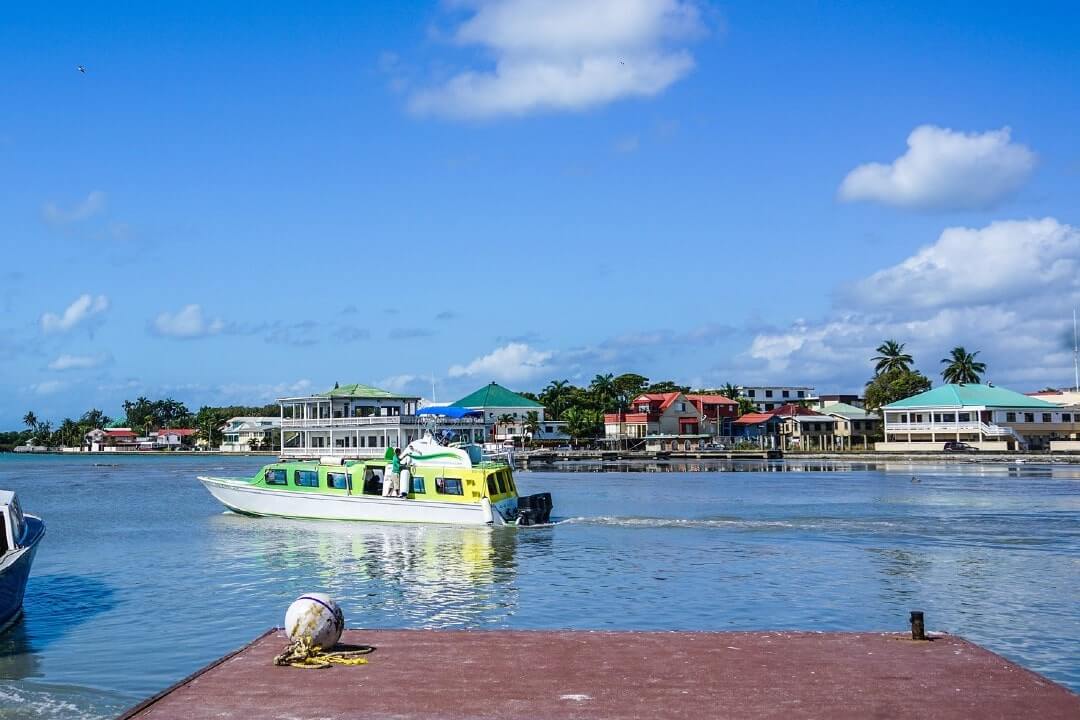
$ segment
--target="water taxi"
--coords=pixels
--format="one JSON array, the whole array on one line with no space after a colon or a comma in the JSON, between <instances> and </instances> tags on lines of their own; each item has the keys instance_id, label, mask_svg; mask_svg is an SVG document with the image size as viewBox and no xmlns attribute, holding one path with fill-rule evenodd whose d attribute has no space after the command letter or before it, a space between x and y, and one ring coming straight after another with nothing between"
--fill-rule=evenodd
<instances>
[{"instance_id":1,"label":"water taxi","mask_svg":"<svg viewBox=\"0 0 1080 720\"><path fill-rule=\"evenodd\" d=\"M45 525L40 518L22 513L18 500L14 492L0 490L0 633L20 618L25 590L37 546L45 532Z\"/></svg>"},{"instance_id":2,"label":"water taxi","mask_svg":"<svg viewBox=\"0 0 1080 720\"><path fill-rule=\"evenodd\" d=\"M530 525L548 523L551 509L550 493L519 497L509 462L484 459L481 447L475 444L444 445L429 434L409 444L400 455L400 494L388 495L385 488L393 461L393 448L381 458L348 458L324 457L317 460L285 460L267 465L252 478L241 479L198 477L208 491L231 511L248 515L314 519L486 525Z\"/></svg>"}]
</instances>

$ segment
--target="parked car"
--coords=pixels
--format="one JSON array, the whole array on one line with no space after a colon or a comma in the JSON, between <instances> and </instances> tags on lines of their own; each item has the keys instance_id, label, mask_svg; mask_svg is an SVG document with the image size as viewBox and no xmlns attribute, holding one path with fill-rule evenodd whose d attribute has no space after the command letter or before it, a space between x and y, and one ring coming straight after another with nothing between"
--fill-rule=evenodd
<instances>
[{"instance_id":1,"label":"parked car","mask_svg":"<svg viewBox=\"0 0 1080 720\"><path fill-rule=\"evenodd\" d=\"M727 449L725 445L721 443L706 443L702 449L706 451L723 451Z\"/></svg>"},{"instance_id":2,"label":"parked car","mask_svg":"<svg viewBox=\"0 0 1080 720\"><path fill-rule=\"evenodd\" d=\"M979 448L976 447L963 442L955 441L948 441L944 443L943 452L955 452L959 453L970 452L979 452Z\"/></svg>"}]
</instances>

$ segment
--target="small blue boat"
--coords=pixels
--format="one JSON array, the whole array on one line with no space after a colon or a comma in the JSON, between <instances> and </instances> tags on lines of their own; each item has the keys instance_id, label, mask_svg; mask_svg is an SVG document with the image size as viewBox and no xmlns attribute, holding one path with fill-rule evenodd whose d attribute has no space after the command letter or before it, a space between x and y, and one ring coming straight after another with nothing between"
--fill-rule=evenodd
<instances>
[{"instance_id":1,"label":"small blue boat","mask_svg":"<svg viewBox=\"0 0 1080 720\"><path fill-rule=\"evenodd\" d=\"M45 533L45 524L40 518L23 514L14 492L0 490L0 633L20 619L26 585L37 546Z\"/></svg>"}]
</instances>

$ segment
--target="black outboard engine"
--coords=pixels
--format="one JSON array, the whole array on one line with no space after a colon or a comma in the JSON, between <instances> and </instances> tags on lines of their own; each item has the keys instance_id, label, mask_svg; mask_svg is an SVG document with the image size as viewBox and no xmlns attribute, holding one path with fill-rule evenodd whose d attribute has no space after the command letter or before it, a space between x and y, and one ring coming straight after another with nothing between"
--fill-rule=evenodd
<instances>
[{"instance_id":1,"label":"black outboard engine","mask_svg":"<svg viewBox=\"0 0 1080 720\"><path fill-rule=\"evenodd\" d=\"M544 524L548 523L553 505L550 493L541 493L518 498L518 506L517 525L523 526Z\"/></svg>"}]
</instances>

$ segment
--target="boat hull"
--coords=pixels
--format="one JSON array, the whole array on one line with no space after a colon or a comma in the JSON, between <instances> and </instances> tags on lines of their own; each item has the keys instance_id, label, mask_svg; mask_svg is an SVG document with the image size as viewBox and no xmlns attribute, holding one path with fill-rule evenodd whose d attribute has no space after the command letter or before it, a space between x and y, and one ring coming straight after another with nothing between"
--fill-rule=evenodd
<instances>
[{"instance_id":1,"label":"boat hull","mask_svg":"<svg viewBox=\"0 0 1080 720\"><path fill-rule=\"evenodd\" d=\"M423 523L478 525L505 525L501 514L493 509L486 501L480 504L438 502L367 495L329 495L273 490L252 486L249 482L223 478L199 477L200 481L215 498L231 510L247 515L313 519L382 522Z\"/></svg>"},{"instance_id":2,"label":"boat hull","mask_svg":"<svg viewBox=\"0 0 1080 720\"><path fill-rule=\"evenodd\" d=\"M0 632L4 631L18 620L21 614L26 586L37 547L45 531L44 523L37 517L26 515L25 520L29 528L29 543L5 554L0 561Z\"/></svg>"}]
</instances>

